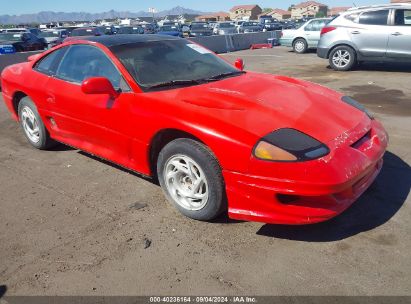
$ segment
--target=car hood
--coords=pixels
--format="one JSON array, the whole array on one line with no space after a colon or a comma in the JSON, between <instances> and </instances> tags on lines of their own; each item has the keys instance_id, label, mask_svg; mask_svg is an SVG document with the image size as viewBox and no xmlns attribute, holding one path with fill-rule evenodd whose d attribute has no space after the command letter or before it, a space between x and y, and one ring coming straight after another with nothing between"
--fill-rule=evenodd
<instances>
[{"instance_id":1,"label":"car hood","mask_svg":"<svg viewBox=\"0 0 411 304\"><path fill-rule=\"evenodd\" d=\"M188 87L182 89L157 92L170 95L161 97L181 103L181 107L185 109L189 108L197 115L207 116L212 120L216 120L258 137L262 137L279 128L295 128L325 143L333 140L345 132L358 126L366 118L364 113L341 101L341 94L316 84L283 76L278 76L248 72L247 74L203 85Z\"/></svg>"}]
</instances>

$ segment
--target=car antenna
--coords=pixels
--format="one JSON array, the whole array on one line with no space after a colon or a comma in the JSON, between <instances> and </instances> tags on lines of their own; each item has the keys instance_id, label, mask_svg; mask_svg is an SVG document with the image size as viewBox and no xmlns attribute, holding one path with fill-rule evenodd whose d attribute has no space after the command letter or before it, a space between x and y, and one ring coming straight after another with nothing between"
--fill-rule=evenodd
<instances>
[{"instance_id":1,"label":"car antenna","mask_svg":"<svg viewBox=\"0 0 411 304\"><path fill-rule=\"evenodd\" d=\"M356 7L357 7L356 3L354 2L353 1L353 6Z\"/></svg>"}]
</instances>

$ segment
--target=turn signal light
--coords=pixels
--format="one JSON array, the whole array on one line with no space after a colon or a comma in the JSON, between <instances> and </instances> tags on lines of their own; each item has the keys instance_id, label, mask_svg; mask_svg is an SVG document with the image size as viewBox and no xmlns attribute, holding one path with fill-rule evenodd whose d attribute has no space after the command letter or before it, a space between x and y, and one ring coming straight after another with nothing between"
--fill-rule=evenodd
<instances>
[{"instance_id":1,"label":"turn signal light","mask_svg":"<svg viewBox=\"0 0 411 304\"><path fill-rule=\"evenodd\" d=\"M256 147L254 153L257 158L265 160L280 161L294 161L298 160L296 156L280 148L268 143L264 141L260 141Z\"/></svg>"}]
</instances>

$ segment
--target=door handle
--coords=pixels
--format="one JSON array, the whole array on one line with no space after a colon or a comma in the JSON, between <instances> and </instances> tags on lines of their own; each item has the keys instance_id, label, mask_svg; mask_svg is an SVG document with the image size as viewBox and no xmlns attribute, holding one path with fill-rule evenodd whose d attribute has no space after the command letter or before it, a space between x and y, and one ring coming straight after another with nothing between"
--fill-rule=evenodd
<instances>
[{"instance_id":1,"label":"door handle","mask_svg":"<svg viewBox=\"0 0 411 304\"><path fill-rule=\"evenodd\" d=\"M396 33L393 33L390 35L397 36L403 35L403 34L399 32L394 32Z\"/></svg>"},{"instance_id":2,"label":"door handle","mask_svg":"<svg viewBox=\"0 0 411 304\"><path fill-rule=\"evenodd\" d=\"M361 34L361 32L359 31L352 31L351 34L356 34L354 35Z\"/></svg>"}]
</instances>

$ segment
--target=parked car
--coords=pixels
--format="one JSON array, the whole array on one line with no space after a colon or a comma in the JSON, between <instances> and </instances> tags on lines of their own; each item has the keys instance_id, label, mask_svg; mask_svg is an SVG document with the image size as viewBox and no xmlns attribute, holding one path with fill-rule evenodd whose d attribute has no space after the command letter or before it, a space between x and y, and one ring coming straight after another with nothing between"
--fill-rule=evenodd
<instances>
[{"instance_id":1,"label":"parked car","mask_svg":"<svg viewBox=\"0 0 411 304\"><path fill-rule=\"evenodd\" d=\"M146 24L141 24L141 26L144 30L144 34L155 34L156 30L156 26L157 27L155 24L148 23Z\"/></svg>"},{"instance_id":2,"label":"parked car","mask_svg":"<svg viewBox=\"0 0 411 304\"><path fill-rule=\"evenodd\" d=\"M257 22L249 21L245 21L240 24L237 29L238 31L238 33L244 33L261 32L262 30L262 29L261 25Z\"/></svg>"},{"instance_id":3,"label":"parked car","mask_svg":"<svg viewBox=\"0 0 411 304\"><path fill-rule=\"evenodd\" d=\"M47 48L47 44L44 39L37 37L29 32L25 32L21 33L0 33L0 44L5 45L12 45L16 52L43 50Z\"/></svg>"},{"instance_id":4,"label":"parked car","mask_svg":"<svg viewBox=\"0 0 411 304\"><path fill-rule=\"evenodd\" d=\"M309 49L316 49L319 41L322 28L332 19L326 18L318 18L316 19L312 19L303 24L297 29L283 30L281 35L280 42L281 45L293 48L294 52L301 54L306 52Z\"/></svg>"},{"instance_id":5,"label":"parked car","mask_svg":"<svg viewBox=\"0 0 411 304\"><path fill-rule=\"evenodd\" d=\"M329 64L334 70L345 71L352 69L358 62L371 61L406 62L411 61L411 4L392 4L388 5L373 6L353 9L343 13L335 19L322 30L321 39L318 46L317 53L319 57L329 60Z\"/></svg>"},{"instance_id":6,"label":"parked car","mask_svg":"<svg viewBox=\"0 0 411 304\"><path fill-rule=\"evenodd\" d=\"M113 26L101 26L97 28L101 29L99 30L105 34L103 35L113 35L117 33L115 32L117 32L115 27Z\"/></svg>"},{"instance_id":7,"label":"parked car","mask_svg":"<svg viewBox=\"0 0 411 304\"><path fill-rule=\"evenodd\" d=\"M164 35L174 36L177 37L183 37L183 34L178 26L174 25L164 25L159 27L157 34Z\"/></svg>"},{"instance_id":8,"label":"parked car","mask_svg":"<svg viewBox=\"0 0 411 304\"><path fill-rule=\"evenodd\" d=\"M122 26L117 29L117 34L144 34L144 29L140 26Z\"/></svg>"},{"instance_id":9,"label":"parked car","mask_svg":"<svg viewBox=\"0 0 411 304\"><path fill-rule=\"evenodd\" d=\"M218 35L228 35L237 33L237 30L234 23L232 22L219 22L221 23L216 23L213 30L213 34Z\"/></svg>"},{"instance_id":10,"label":"parked car","mask_svg":"<svg viewBox=\"0 0 411 304\"><path fill-rule=\"evenodd\" d=\"M39 37L39 36L41 32L41 30L37 28L28 28L28 31L38 37Z\"/></svg>"},{"instance_id":11,"label":"parked car","mask_svg":"<svg viewBox=\"0 0 411 304\"><path fill-rule=\"evenodd\" d=\"M211 36L213 33L212 29L209 27L208 23L202 22L193 22L190 26L190 36L192 37L207 36Z\"/></svg>"},{"instance_id":12,"label":"parked car","mask_svg":"<svg viewBox=\"0 0 411 304\"><path fill-rule=\"evenodd\" d=\"M19 33L28 32L30 31L26 28L6 28L8 29L3 29L2 32L5 33Z\"/></svg>"},{"instance_id":13,"label":"parked car","mask_svg":"<svg viewBox=\"0 0 411 304\"><path fill-rule=\"evenodd\" d=\"M60 44L68 37L68 33L67 30L51 29L49 30L44 30L40 33L38 37L43 38L45 39L48 45L48 47L53 47Z\"/></svg>"},{"instance_id":14,"label":"parked car","mask_svg":"<svg viewBox=\"0 0 411 304\"><path fill-rule=\"evenodd\" d=\"M212 220L225 211L233 219L285 224L306 224L324 221L342 213L370 186L382 168L383 157L387 144L387 135L381 124L362 106L351 98L319 85L289 77L244 71L244 62L238 58L233 66L206 49L185 39L161 35L117 35L100 37L86 37L81 40L68 42L41 54L30 57L30 61L5 68L1 76L4 101L13 118L18 121L27 140L34 148L48 149L58 141L118 164L146 176L157 178L168 200L188 217L199 220Z\"/></svg>"},{"instance_id":15,"label":"parked car","mask_svg":"<svg viewBox=\"0 0 411 304\"><path fill-rule=\"evenodd\" d=\"M276 22L272 21L274 22L267 22L263 24L262 23L262 27L263 31L279 31L283 29L283 25L279 22Z\"/></svg>"},{"instance_id":16,"label":"parked car","mask_svg":"<svg viewBox=\"0 0 411 304\"><path fill-rule=\"evenodd\" d=\"M70 37L87 36L100 36L105 34L104 30L102 28L96 27L86 27L82 28L77 28L72 31Z\"/></svg>"}]
</instances>

